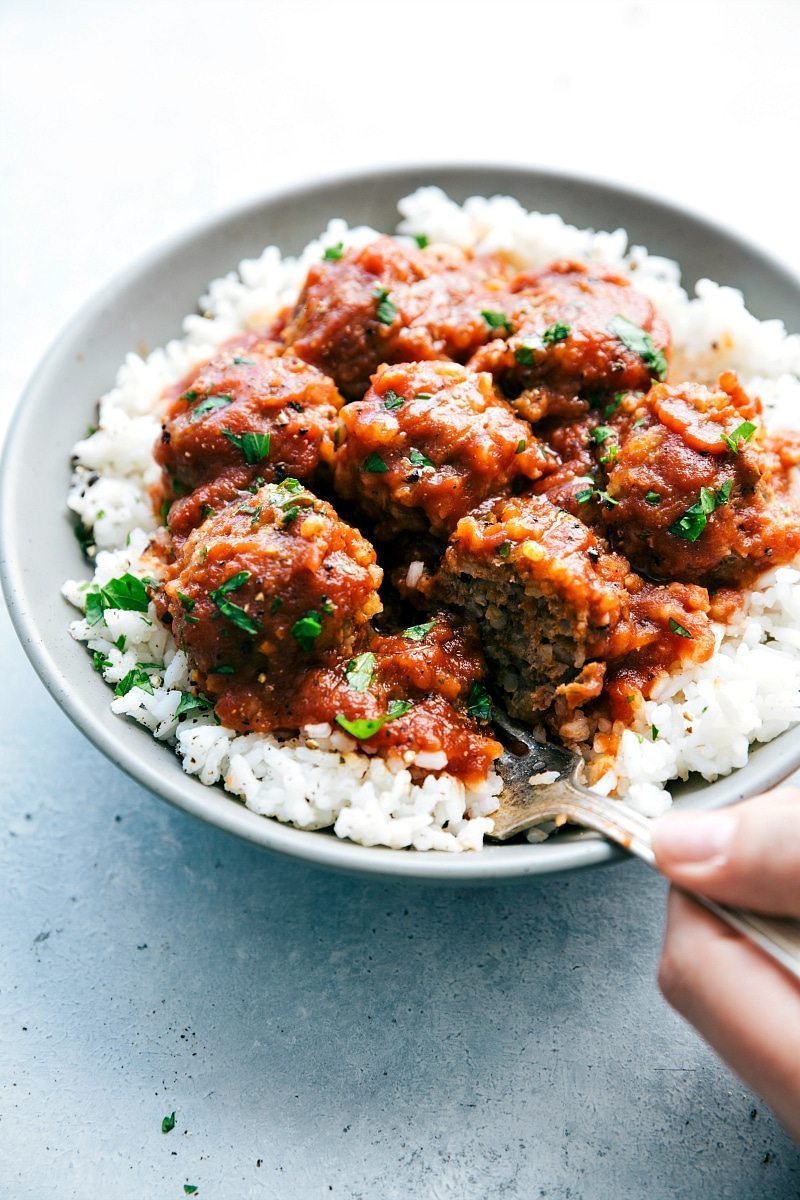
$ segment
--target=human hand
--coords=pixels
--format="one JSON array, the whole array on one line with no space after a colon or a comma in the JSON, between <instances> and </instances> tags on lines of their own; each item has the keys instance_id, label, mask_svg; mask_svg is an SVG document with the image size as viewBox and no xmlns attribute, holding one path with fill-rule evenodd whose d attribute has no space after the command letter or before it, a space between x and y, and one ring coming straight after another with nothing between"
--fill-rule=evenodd
<instances>
[{"instance_id":1,"label":"human hand","mask_svg":"<svg viewBox=\"0 0 800 1200\"><path fill-rule=\"evenodd\" d=\"M756 947L674 887L671 891L658 982L667 1001L692 1025L746 1083L770 1105L793 1138L800 1143L800 984ZM772 915L800 917L800 790L787 787L714 813L670 813L654 824L653 843L657 866L673 883L725 903Z\"/></svg>"}]
</instances>

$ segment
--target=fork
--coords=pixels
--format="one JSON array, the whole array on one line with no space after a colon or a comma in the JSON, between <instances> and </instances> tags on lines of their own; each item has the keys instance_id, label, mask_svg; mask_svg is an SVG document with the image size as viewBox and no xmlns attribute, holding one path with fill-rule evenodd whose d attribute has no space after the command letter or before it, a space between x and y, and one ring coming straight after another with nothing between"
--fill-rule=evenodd
<instances>
[{"instance_id":1,"label":"fork","mask_svg":"<svg viewBox=\"0 0 800 1200\"><path fill-rule=\"evenodd\" d=\"M568 822L593 830L655 868L651 837L652 822L622 802L599 795L583 784L583 762L579 755L550 743L537 741L526 729L495 709L492 722L513 742L525 749L518 753L507 748L495 766L504 783L500 807L492 816L494 827L488 837L503 841L545 822L554 821L558 827ZM770 917L722 904L696 893L691 893L698 902L751 941L799 980L800 976L800 921ZM553 775L554 779L531 783L531 777Z\"/></svg>"}]
</instances>

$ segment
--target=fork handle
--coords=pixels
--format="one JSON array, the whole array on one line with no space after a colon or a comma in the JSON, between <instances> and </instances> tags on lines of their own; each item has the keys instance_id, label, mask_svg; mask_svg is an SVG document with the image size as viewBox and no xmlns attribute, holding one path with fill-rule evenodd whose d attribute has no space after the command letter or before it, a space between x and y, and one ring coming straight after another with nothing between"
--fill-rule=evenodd
<instances>
[{"instance_id":1,"label":"fork handle","mask_svg":"<svg viewBox=\"0 0 800 1200\"><path fill-rule=\"evenodd\" d=\"M792 919L766 916L736 907L724 905L698 893L690 892L692 896L708 910L746 937L798 979L800 979L800 922ZM580 816L575 818L581 823L596 830L652 866L656 866L651 839L651 822L624 803L615 802L612 817L608 812L607 803L591 802L592 793L572 785L576 793L576 814L579 806ZM570 804L567 798L563 803L562 812Z\"/></svg>"}]
</instances>

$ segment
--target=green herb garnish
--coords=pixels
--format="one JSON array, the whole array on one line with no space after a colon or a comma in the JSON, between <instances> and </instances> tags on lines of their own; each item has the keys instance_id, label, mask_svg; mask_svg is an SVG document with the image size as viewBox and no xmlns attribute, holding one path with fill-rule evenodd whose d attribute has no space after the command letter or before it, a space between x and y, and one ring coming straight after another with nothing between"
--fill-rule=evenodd
<instances>
[{"instance_id":1,"label":"green herb garnish","mask_svg":"<svg viewBox=\"0 0 800 1200\"><path fill-rule=\"evenodd\" d=\"M196 600L178 590L177 595L182 607L185 611L190 612L196 607Z\"/></svg>"},{"instance_id":2,"label":"green herb garnish","mask_svg":"<svg viewBox=\"0 0 800 1200\"><path fill-rule=\"evenodd\" d=\"M197 1193L198 1189L197 1185L188 1184L184 1184L183 1187L184 1193L187 1195L193 1195Z\"/></svg>"},{"instance_id":3,"label":"green herb garnish","mask_svg":"<svg viewBox=\"0 0 800 1200\"><path fill-rule=\"evenodd\" d=\"M559 322L555 322L546 329L542 334L542 340L545 345L550 347L567 339L571 332L571 326Z\"/></svg>"},{"instance_id":4,"label":"green herb garnish","mask_svg":"<svg viewBox=\"0 0 800 1200\"><path fill-rule=\"evenodd\" d=\"M386 473L389 469L382 458L376 451L372 451L363 462L361 468L362 472L367 473Z\"/></svg>"},{"instance_id":5,"label":"green herb garnish","mask_svg":"<svg viewBox=\"0 0 800 1200\"><path fill-rule=\"evenodd\" d=\"M119 683L115 686L115 695L120 696L126 696L134 687L138 687L149 694L153 695L154 691L152 683L145 669L142 666L138 665L127 673Z\"/></svg>"},{"instance_id":6,"label":"green herb garnish","mask_svg":"<svg viewBox=\"0 0 800 1200\"><path fill-rule=\"evenodd\" d=\"M161 1128L162 1134L166 1134L172 1131L175 1126L175 1111L164 1117L162 1121Z\"/></svg>"},{"instance_id":7,"label":"green herb garnish","mask_svg":"<svg viewBox=\"0 0 800 1200\"><path fill-rule=\"evenodd\" d=\"M250 635L255 636L260 632L260 627L247 613L244 609L237 605L228 598L229 593L238 589L250 579L251 572L243 570L238 572L217 588L209 593L210 598L216 606L219 612L234 625Z\"/></svg>"},{"instance_id":8,"label":"green herb garnish","mask_svg":"<svg viewBox=\"0 0 800 1200\"><path fill-rule=\"evenodd\" d=\"M756 425L749 421L744 421L729 434L721 434L722 440L731 453L738 454L742 442L749 442L753 437L757 429Z\"/></svg>"},{"instance_id":9,"label":"green herb garnish","mask_svg":"<svg viewBox=\"0 0 800 1200\"><path fill-rule=\"evenodd\" d=\"M395 411L401 407L404 402L404 398L399 395L396 391L389 389L385 393L383 401L386 411Z\"/></svg>"},{"instance_id":10,"label":"green herb garnish","mask_svg":"<svg viewBox=\"0 0 800 1200\"><path fill-rule=\"evenodd\" d=\"M213 708L213 702L201 695L187 691L182 693L174 715L176 719L189 712L203 711Z\"/></svg>"},{"instance_id":11,"label":"green herb garnish","mask_svg":"<svg viewBox=\"0 0 800 1200\"><path fill-rule=\"evenodd\" d=\"M412 465L424 467L435 467L434 463L417 449L411 449L409 452L408 457Z\"/></svg>"},{"instance_id":12,"label":"green herb garnish","mask_svg":"<svg viewBox=\"0 0 800 1200\"><path fill-rule=\"evenodd\" d=\"M232 403L232 397L229 395L223 395L211 395L207 397L193 410L191 418L193 422L216 410L226 407ZM234 359L234 362L243 361L249 362L253 360L240 360Z\"/></svg>"},{"instance_id":13,"label":"green herb garnish","mask_svg":"<svg viewBox=\"0 0 800 1200\"><path fill-rule=\"evenodd\" d=\"M350 660L345 671L347 682L352 689L358 692L366 692L372 683L376 662L376 658L373 652L365 652Z\"/></svg>"},{"instance_id":14,"label":"green herb garnish","mask_svg":"<svg viewBox=\"0 0 800 1200\"><path fill-rule=\"evenodd\" d=\"M420 249L424 249L430 244L430 240L427 235L421 234L419 235L414 235L414 239L417 245Z\"/></svg>"},{"instance_id":15,"label":"green herb garnish","mask_svg":"<svg viewBox=\"0 0 800 1200\"><path fill-rule=\"evenodd\" d=\"M343 257L344 251L344 243L341 241L325 249L323 256L323 259L327 261L338 261Z\"/></svg>"},{"instance_id":16,"label":"green herb garnish","mask_svg":"<svg viewBox=\"0 0 800 1200\"><path fill-rule=\"evenodd\" d=\"M538 342L530 340L525 340L515 349L514 354L515 360L522 365L535 365L534 351L541 348Z\"/></svg>"},{"instance_id":17,"label":"green herb garnish","mask_svg":"<svg viewBox=\"0 0 800 1200\"><path fill-rule=\"evenodd\" d=\"M365 740L373 736L387 723L393 721L407 713L413 706L411 701L394 700L390 702L386 714L376 718L349 719L342 714L337 714L335 720L345 731L358 740Z\"/></svg>"},{"instance_id":18,"label":"green herb garnish","mask_svg":"<svg viewBox=\"0 0 800 1200\"><path fill-rule=\"evenodd\" d=\"M508 558L511 550L511 541L505 541L498 546L497 553L501 558Z\"/></svg>"},{"instance_id":19,"label":"green herb garnish","mask_svg":"<svg viewBox=\"0 0 800 1200\"><path fill-rule=\"evenodd\" d=\"M467 698L467 715L479 720L490 721L492 717L492 710L491 701L488 693L481 683L474 681L470 688Z\"/></svg>"},{"instance_id":20,"label":"green herb garnish","mask_svg":"<svg viewBox=\"0 0 800 1200\"><path fill-rule=\"evenodd\" d=\"M234 356L232 360L233 364L238 365L255 365L255 360L251 358L242 356Z\"/></svg>"},{"instance_id":21,"label":"green herb garnish","mask_svg":"<svg viewBox=\"0 0 800 1200\"><path fill-rule=\"evenodd\" d=\"M596 444L602 444L606 442L608 438L614 436L614 430L605 425L597 425L591 432L591 440Z\"/></svg>"},{"instance_id":22,"label":"green herb garnish","mask_svg":"<svg viewBox=\"0 0 800 1200\"><path fill-rule=\"evenodd\" d=\"M397 308L393 301L391 300L389 290L381 287L376 287L372 293L378 302L376 308L376 315L379 322L384 325L388 326L392 324L397 313Z\"/></svg>"},{"instance_id":23,"label":"green herb garnish","mask_svg":"<svg viewBox=\"0 0 800 1200\"><path fill-rule=\"evenodd\" d=\"M127 572L120 577L111 580L101 588L87 593L85 615L89 625L95 625L100 621L105 610L114 609L146 613L149 603L146 589L143 581Z\"/></svg>"},{"instance_id":24,"label":"green herb garnish","mask_svg":"<svg viewBox=\"0 0 800 1200\"><path fill-rule=\"evenodd\" d=\"M608 328L623 344L628 349L639 356L652 376L658 380L665 380L667 373L667 360L663 351L655 347L651 335L621 314L617 314L610 322Z\"/></svg>"},{"instance_id":25,"label":"green herb garnish","mask_svg":"<svg viewBox=\"0 0 800 1200\"><path fill-rule=\"evenodd\" d=\"M402 636L414 641L422 641L433 628L437 624L435 620L429 622L409 627L402 631Z\"/></svg>"},{"instance_id":26,"label":"green herb garnish","mask_svg":"<svg viewBox=\"0 0 800 1200\"><path fill-rule=\"evenodd\" d=\"M525 440L524 438L519 440L517 444L515 453L518 455L524 452L527 446L526 438Z\"/></svg>"},{"instance_id":27,"label":"green herb garnish","mask_svg":"<svg viewBox=\"0 0 800 1200\"><path fill-rule=\"evenodd\" d=\"M236 434L227 429L223 429L224 436L238 449L242 452L246 462L250 465L254 465L266 458L269 454L271 437L269 433L264 434L251 431L247 431L242 434Z\"/></svg>"},{"instance_id":28,"label":"green herb garnish","mask_svg":"<svg viewBox=\"0 0 800 1200\"><path fill-rule=\"evenodd\" d=\"M645 494L645 500L648 505L654 507L659 505L661 501L661 494L653 490L648 490Z\"/></svg>"},{"instance_id":29,"label":"green herb garnish","mask_svg":"<svg viewBox=\"0 0 800 1200\"><path fill-rule=\"evenodd\" d=\"M112 666L111 662L102 651L92 651L91 654L94 669L100 674L107 667Z\"/></svg>"},{"instance_id":30,"label":"green herb garnish","mask_svg":"<svg viewBox=\"0 0 800 1200\"><path fill-rule=\"evenodd\" d=\"M682 625L673 618L669 618L669 628L671 632L683 638L693 640L694 635L690 632Z\"/></svg>"},{"instance_id":31,"label":"green herb garnish","mask_svg":"<svg viewBox=\"0 0 800 1200\"><path fill-rule=\"evenodd\" d=\"M310 611L292 625L290 632L303 650L307 652L313 650L316 639L322 632L322 619L320 613L314 611Z\"/></svg>"},{"instance_id":32,"label":"green herb garnish","mask_svg":"<svg viewBox=\"0 0 800 1200\"><path fill-rule=\"evenodd\" d=\"M625 397L626 393L624 392L617 392L614 396L611 402L604 407L603 414L606 418L610 417L617 411Z\"/></svg>"},{"instance_id":33,"label":"green herb garnish","mask_svg":"<svg viewBox=\"0 0 800 1200\"><path fill-rule=\"evenodd\" d=\"M505 329L508 334L513 333L513 326L508 316L504 312L493 310L482 310L481 315L490 329L494 330Z\"/></svg>"},{"instance_id":34,"label":"green herb garnish","mask_svg":"<svg viewBox=\"0 0 800 1200\"><path fill-rule=\"evenodd\" d=\"M726 504L729 500L732 488L732 481L728 480L719 490L714 491L706 487L701 487L698 501L694 504L678 519L669 526L669 532L675 536L694 542L700 537L707 525L709 516L718 508Z\"/></svg>"}]
</instances>

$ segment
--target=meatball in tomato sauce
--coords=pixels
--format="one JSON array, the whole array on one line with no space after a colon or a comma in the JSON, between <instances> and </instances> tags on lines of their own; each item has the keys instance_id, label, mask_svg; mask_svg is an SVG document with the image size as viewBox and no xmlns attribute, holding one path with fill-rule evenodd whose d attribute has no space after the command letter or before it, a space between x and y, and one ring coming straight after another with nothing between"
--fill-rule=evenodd
<instances>
[{"instance_id":1,"label":"meatball in tomato sauce","mask_svg":"<svg viewBox=\"0 0 800 1200\"><path fill-rule=\"evenodd\" d=\"M359 501L362 508L376 520L383 537L399 530L428 530L445 537L463 515L487 497L538 479L557 465L559 459L538 440L527 423L516 417L508 403L496 394L489 374L476 374L453 362L427 362L384 367L374 378L373 385L363 400L346 405L340 413L343 433L335 454L334 481L339 494Z\"/></svg>"},{"instance_id":2,"label":"meatball in tomato sauce","mask_svg":"<svg viewBox=\"0 0 800 1200\"><path fill-rule=\"evenodd\" d=\"M321 463L331 460L332 437L342 399L331 379L275 343L263 341L252 344L228 346L187 379L171 401L154 455L163 468L168 495L189 491L232 471L237 481L259 475L268 480L288 477L310 480Z\"/></svg>"},{"instance_id":3,"label":"meatball in tomato sauce","mask_svg":"<svg viewBox=\"0 0 800 1200\"><path fill-rule=\"evenodd\" d=\"M284 708L302 673L332 650L348 656L381 606L378 591L382 577L372 546L354 529L341 520L331 506L315 497L294 479L265 485L253 494L243 493L196 529L178 550L172 578L165 584L160 601L171 619L176 639L189 656L200 688L217 700L217 714L224 723L239 730L285 727Z\"/></svg>"},{"instance_id":4,"label":"meatball in tomato sauce","mask_svg":"<svg viewBox=\"0 0 800 1200\"><path fill-rule=\"evenodd\" d=\"M666 377L669 330L647 297L632 287L628 279L599 267L591 267L569 261L559 261L544 269L518 275L512 284L505 311L493 315L497 332L504 335L478 350L470 364L474 369L489 370L520 413L533 422L545 416L573 418L584 413L593 394L648 388L652 380Z\"/></svg>"},{"instance_id":5,"label":"meatball in tomato sauce","mask_svg":"<svg viewBox=\"0 0 800 1200\"><path fill-rule=\"evenodd\" d=\"M603 522L615 545L624 552L635 567L652 577L717 585L743 583L774 561L785 561L800 549L800 530L797 507L787 492L786 456L800 457L797 435L782 436L780 452L764 434L761 404L742 390L733 374L725 373L715 389L692 383L656 386L612 421L604 444L608 463L606 501L601 508Z\"/></svg>"},{"instance_id":6,"label":"meatball in tomato sauce","mask_svg":"<svg viewBox=\"0 0 800 1200\"><path fill-rule=\"evenodd\" d=\"M346 251L338 261L323 260L311 269L296 307L283 332L284 340L295 354L329 374L347 399L360 399L369 386L371 376L381 364L447 358L464 362L492 333L484 313L497 307L495 296L507 286L509 272L499 259L489 257L471 258L452 248L419 250L383 236L361 248Z\"/></svg>"}]
</instances>

